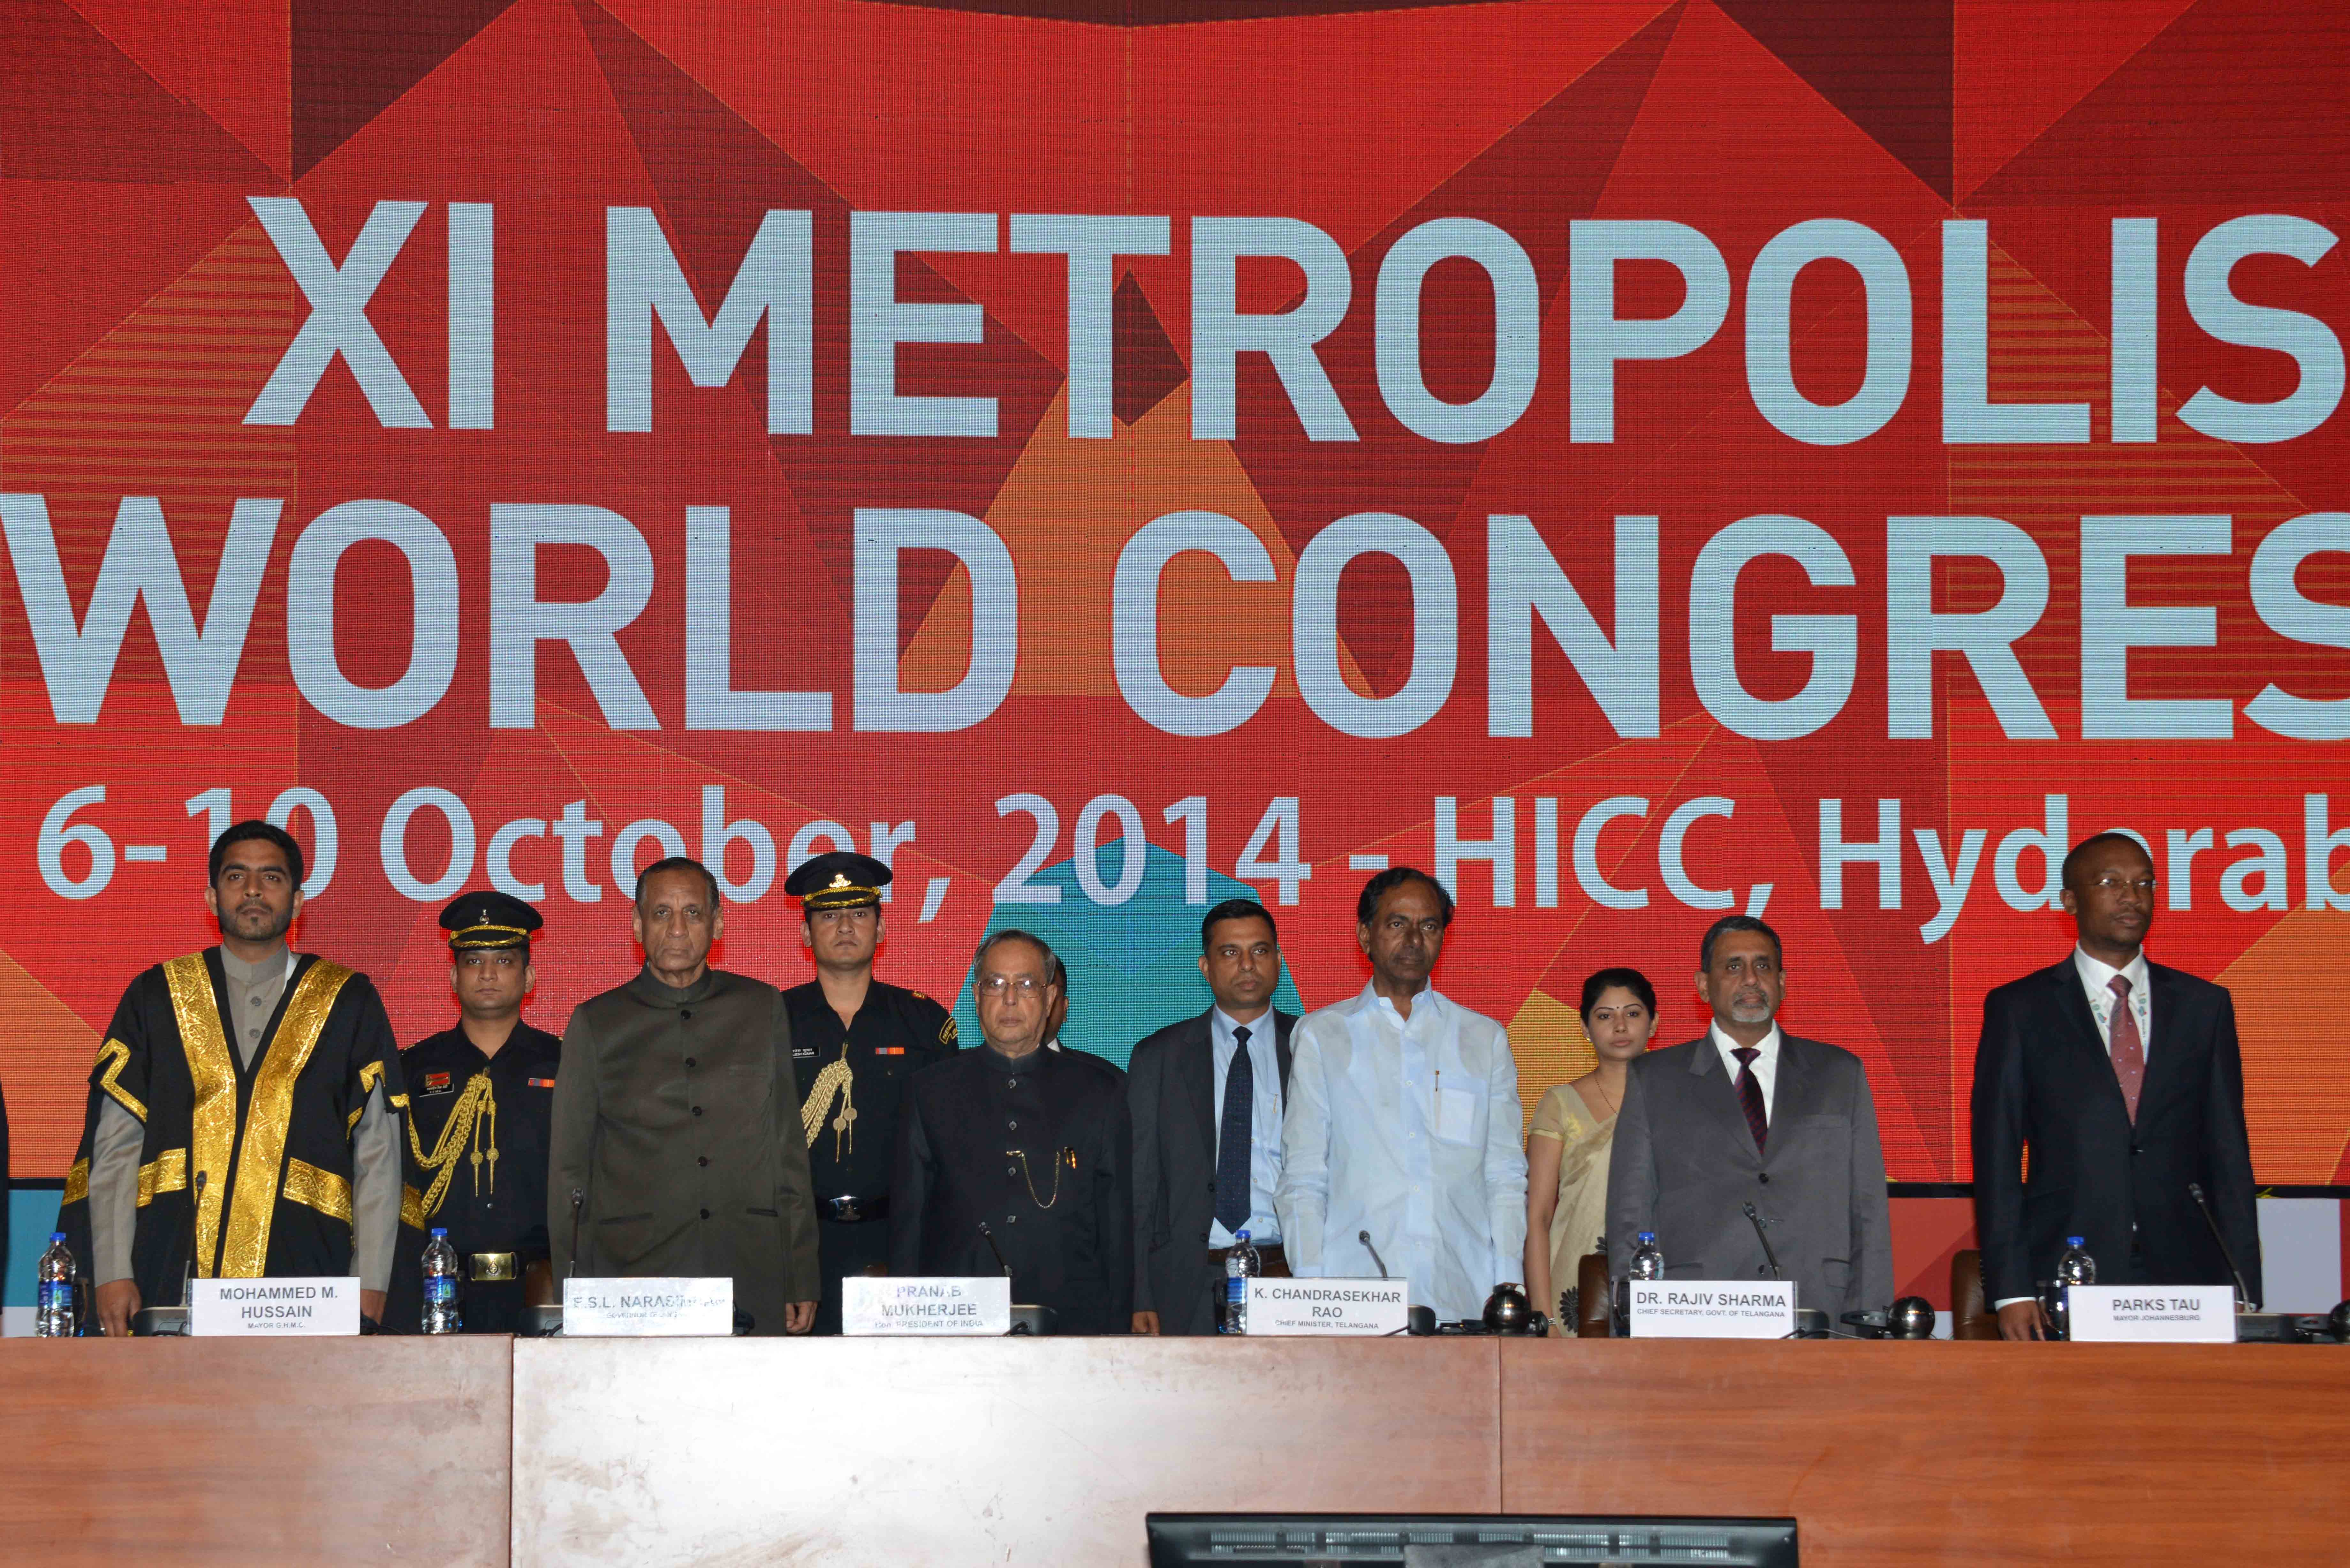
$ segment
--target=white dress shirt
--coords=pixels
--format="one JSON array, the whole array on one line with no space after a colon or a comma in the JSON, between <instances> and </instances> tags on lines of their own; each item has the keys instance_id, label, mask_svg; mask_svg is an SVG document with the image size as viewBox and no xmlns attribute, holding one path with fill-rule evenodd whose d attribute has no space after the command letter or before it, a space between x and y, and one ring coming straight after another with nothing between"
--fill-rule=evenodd
<instances>
[{"instance_id":1,"label":"white dress shirt","mask_svg":"<svg viewBox=\"0 0 2350 1568\"><path fill-rule=\"evenodd\" d=\"M2110 1053L2113 1009L2117 1002L2109 983L2117 974L2130 981L2130 1007L2137 1023L2143 1054L2150 1061L2152 1042L2149 973L2142 950L2134 956L2128 964L2116 970L2090 956L2076 946L2072 959L2101 1038Z\"/></svg>"},{"instance_id":2,"label":"white dress shirt","mask_svg":"<svg viewBox=\"0 0 2350 1568\"><path fill-rule=\"evenodd\" d=\"M1281 1171L1283 1103L1274 1013L1270 1009L1248 1025L1252 1076L1251 1156L1251 1212L1247 1226L1253 1242L1260 1246L1280 1241L1282 1234L1276 1215L1275 1197ZM1212 1008L1211 1024L1214 1125L1217 1130L1219 1158L1228 1074L1239 1045L1232 1032L1239 1025L1220 1008ZM1211 1220L1210 1248L1222 1249L1233 1245L1234 1236L1218 1220Z\"/></svg>"},{"instance_id":3,"label":"white dress shirt","mask_svg":"<svg viewBox=\"0 0 2350 1568\"><path fill-rule=\"evenodd\" d=\"M1292 1032L1292 1066L1277 1204L1289 1264L1299 1277L1376 1277L1382 1272L1357 1236L1366 1231L1391 1274L1409 1278L1412 1303L1432 1307L1440 1320L1475 1317L1496 1282L1518 1278L1523 1251L1527 1178L1514 1061L1502 1026L1428 990L1412 1000L1409 1019L1368 985L1355 998L1306 1017Z\"/></svg>"},{"instance_id":4,"label":"white dress shirt","mask_svg":"<svg viewBox=\"0 0 2350 1568\"><path fill-rule=\"evenodd\" d=\"M1766 1127L1773 1120L1775 1074L1781 1042L1781 1034L1774 1022L1768 1033L1756 1046L1758 1054L1750 1065L1761 1092ZM1709 1037L1718 1051L1733 1087L1742 1066L1734 1053L1742 1044L1727 1035L1717 1022L1709 1025Z\"/></svg>"}]
</instances>

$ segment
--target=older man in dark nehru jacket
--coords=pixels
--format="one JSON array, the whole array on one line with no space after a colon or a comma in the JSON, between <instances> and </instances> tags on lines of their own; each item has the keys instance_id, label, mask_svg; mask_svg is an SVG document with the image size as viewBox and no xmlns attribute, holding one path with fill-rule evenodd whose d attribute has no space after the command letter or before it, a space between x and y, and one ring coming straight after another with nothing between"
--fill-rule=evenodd
<instances>
[{"instance_id":1,"label":"older man in dark nehru jacket","mask_svg":"<svg viewBox=\"0 0 2350 1568\"><path fill-rule=\"evenodd\" d=\"M875 955L886 935L880 893L892 878L890 868L868 856L838 852L815 857L791 873L785 891L802 900L805 941L815 961L816 979L785 992L802 1122L816 1196L823 1287L815 1332L837 1334L841 1328L842 1279L851 1273L887 1273L889 1256L889 1216L899 1116L906 1082L916 1071L956 1054L957 1028L951 1012L925 994L874 979Z\"/></svg>"},{"instance_id":2,"label":"older man in dark nehru jacket","mask_svg":"<svg viewBox=\"0 0 2350 1568\"><path fill-rule=\"evenodd\" d=\"M809 1331L820 1290L812 1193L784 997L772 985L709 968L708 953L724 928L715 879L701 863L677 857L651 865L639 877L632 925L646 964L627 984L580 1003L567 1027L553 1109L549 1203L552 1250L558 1276L571 1265L577 1199L577 1273L586 1276L732 1276L737 1324L761 1335Z\"/></svg>"},{"instance_id":3,"label":"older man in dark nehru jacket","mask_svg":"<svg viewBox=\"0 0 2350 1568\"><path fill-rule=\"evenodd\" d=\"M1009 1271L1014 1302L1052 1308L1058 1334L1128 1333L1133 1292L1129 1123L1119 1073L1084 1052L1044 1050L1041 1042L1054 996L1052 951L1041 938L1004 929L983 940L973 962L972 983L983 1044L916 1074L908 1086L891 1197L894 1274L967 1276Z\"/></svg>"}]
</instances>

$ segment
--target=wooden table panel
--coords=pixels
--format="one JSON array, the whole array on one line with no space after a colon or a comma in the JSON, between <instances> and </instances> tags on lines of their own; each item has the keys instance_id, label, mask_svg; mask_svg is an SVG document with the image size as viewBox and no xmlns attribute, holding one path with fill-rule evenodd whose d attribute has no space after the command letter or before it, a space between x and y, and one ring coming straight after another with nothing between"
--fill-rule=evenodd
<instances>
[{"instance_id":1,"label":"wooden table panel","mask_svg":"<svg viewBox=\"0 0 2350 1568\"><path fill-rule=\"evenodd\" d=\"M1718 1513L1796 1517L1805 1568L1881 1568L1914 1564L2341 1562L2350 1553L2350 1480L2337 1451L2350 1404L2350 1349L2325 1345L2147 1346L1866 1342L1769 1342L1514 1341L1502 1345L1504 1506L1509 1512Z\"/></svg>"},{"instance_id":2,"label":"wooden table panel","mask_svg":"<svg viewBox=\"0 0 2350 1568\"><path fill-rule=\"evenodd\" d=\"M376 1337L362 1339L0 1341L0 1408L7 1411L5 1460L0 1463L0 1535L11 1560L58 1564L143 1562L317 1564L342 1561L497 1565L505 1563L511 1457L510 1340L487 1336L444 1339Z\"/></svg>"},{"instance_id":3,"label":"wooden table panel","mask_svg":"<svg viewBox=\"0 0 2350 1568\"><path fill-rule=\"evenodd\" d=\"M1049 1339L962 1341L517 1341L514 1556L516 1564L970 1564L1139 1565L1145 1561L1144 1514L1153 1511L1494 1511L1500 1506L1498 1363L1493 1343Z\"/></svg>"}]
</instances>

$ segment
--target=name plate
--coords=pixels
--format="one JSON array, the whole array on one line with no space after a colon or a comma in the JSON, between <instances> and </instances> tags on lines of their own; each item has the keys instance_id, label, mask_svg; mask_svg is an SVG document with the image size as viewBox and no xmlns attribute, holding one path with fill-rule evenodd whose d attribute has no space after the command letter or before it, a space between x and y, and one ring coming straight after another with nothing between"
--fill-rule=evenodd
<instances>
[{"instance_id":1,"label":"name plate","mask_svg":"<svg viewBox=\"0 0 2350 1568\"><path fill-rule=\"evenodd\" d=\"M2233 1343L2238 1338L2233 1287L2221 1285L2161 1286L2078 1285L2066 1287L2070 1339L2078 1342L2136 1343Z\"/></svg>"},{"instance_id":2,"label":"name plate","mask_svg":"<svg viewBox=\"0 0 2350 1568\"><path fill-rule=\"evenodd\" d=\"M360 1330L360 1281L355 1277L276 1277L257 1279L194 1279L187 1327L190 1335L234 1337L297 1335L357 1335Z\"/></svg>"},{"instance_id":3,"label":"name plate","mask_svg":"<svg viewBox=\"0 0 2350 1568\"><path fill-rule=\"evenodd\" d=\"M1374 1336L1393 1334L1407 1327L1409 1314L1408 1281L1367 1279L1274 1279L1251 1276L1246 1282L1245 1332L1251 1335L1295 1336Z\"/></svg>"},{"instance_id":4,"label":"name plate","mask_svg":"<svg viewBox=\"0 0 2350 1568\"><path fill-rule=\"evenodd\" d=\"M843 1278L842 1332L847 1336L1003 1336L1010 1332L1011 1281L1003 1275L966 1277L877 1277L852 1275Z\"/></svg>"},{"instance_id":5,"label":"name plate","mask_svg":"<svg viewBox=\"0 0 2350 1568\"><path fill-rule=\"evenodd\" d=\"M728 1336L733 1333L733 1280L721 1277L574 1278L565 1281L563 1332L567 1337L686 1336Z\"/></svg>"},{"instance_id":6,"label":"name plate","mask_svg":"<svg viewBox=\"0 0 2350 1568\"><path fill-rule=\"evenodd\" d=\"M1794 1282L1633 1281L1630 1284L1630 1334L1636 1337L1773 1339L1790 1336L1794 1331Z\"/></svg>"}]
</instances>

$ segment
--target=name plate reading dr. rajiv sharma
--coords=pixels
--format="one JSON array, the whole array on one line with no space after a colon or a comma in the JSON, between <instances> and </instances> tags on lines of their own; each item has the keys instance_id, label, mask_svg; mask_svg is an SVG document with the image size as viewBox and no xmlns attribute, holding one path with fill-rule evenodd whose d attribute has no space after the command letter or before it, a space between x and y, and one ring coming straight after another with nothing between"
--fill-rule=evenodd
<instances>
[{"instance_id":1,"label":"name plate reading dr. rajiv sharma","mask_svg":"<svg viewBox=\"0 0 2350 1568\"><path fill-rule=\"evenodd\" d=\"M843 1278L842 1333L850 1336L982 1336L1008 1334L1011 1325L1011 1281L1004 1276L944 1277L880 1277L852 1275Z\"/></svg>"},{"instance_id":2,"label":"name plate reading dr. rajiv sharma","mask_svg":"<svg viewBox=\"0 0 2350 1568\"><path fill-rule=\"evenodd\" d=\"M566 1337L688 1336L730 1336L734 1330L732 1277L572 1278L565 1281L563 1330Z\"/></svg>"},{"instance_id":3,"label":"name plate reading dr. rajiv sharma","mask_svg":"<svg viewBox=\"0 0 2350 1568\"><path fill-rule=\"evenodd\" d=\"M1775 1339L1788 1337L1795 1331L1794 1282L1636 1281L1629 1283L1631 1335L1637 1337Z\"/></svg>"},{"instance_id":4,"label":"name plate reading dr. rajiv sharma","mask_svg":"<svg viewBox=\"0 0 2350 1568\"><path fill-rule=\"evenodd\" d=\"M360 1281L354 1277L273 1277L255 1279L194 1278L189 1303L188 1334L198 1336L357 1335L360 1331Z\"/></svg>"},{"instance_id":5,"label":"name plate reading dr. rajiv sharma","mask_svg":"<svg viewBox=\"0 0 2350 1568\"><path fill-rule=\"evenodd\" d=\"M1407 1280L1250 1277L1247 1281L1245 1331L1248 1335L1296 1336L1378 1336L1405 1330L1409 1318Z\"/></svg>"}]
</instances>

